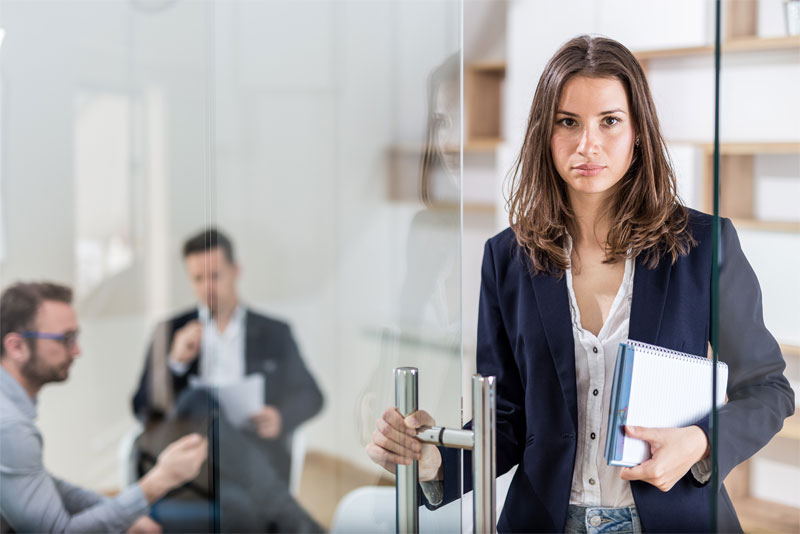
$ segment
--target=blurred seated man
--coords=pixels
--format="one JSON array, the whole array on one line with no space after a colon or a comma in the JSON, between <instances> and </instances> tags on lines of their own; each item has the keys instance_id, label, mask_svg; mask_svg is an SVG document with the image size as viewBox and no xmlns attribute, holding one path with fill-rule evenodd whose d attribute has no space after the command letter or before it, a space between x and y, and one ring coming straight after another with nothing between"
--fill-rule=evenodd
<instances>
[{"instance_id":1,"label":"blurred seated man","mask_svg":"<svg viewBox=\"0 0 800 534\"><path fill-rule=\"evenodd\" d=\"M35 424L37 395L45 383L66 381L71 365L80 353L77 316L71 305L72 292L68 287L50 283L18 283L5 290L0 297L0 445L0 532L113 532L120 532L130 528L130 532L160 532L160 526L146 516L149 504L159 499L170 490L196 477L207 454L206 439L197 434L190 434L167 446L157 459L155 466L136 483L125 489L114 498L108 498L53 477L44 467L42 457L43 439Z\"/></svg>"},{"instance_id":2,"label":"blurred seated man","mask_svg":"<svg viewBox=\"0 0 800 534\"><path fill-rule=\"evenodd\" d=\"M237 290L240 269L235 260L232 242L222 233L211 227L187 240L183 248L183 257L189 280L199 303L197 307L178 314L157 327L133 403L134 412L145 425L145 432L139 440L142 449L152 454L178 430L208 431L217 445L211 460L212 472L195 480L192 487L219 504L222 510L222 529L227 530L224 519L237 517L236 529L261 531L278 527L281 531L314 530L319 527L312 523L287 522L286 517L275 519L274 514L285 516L290 508L297 517L305 514L288 495L291 433L302 423L320 411L323 396L303 362L288 325L255 312L241 303ZM263 403L243 424L234 424L216 394L218 389L236 387L252 375L263 377ZM253 502L251 506L262 510L261 516L247 523L247 508L239 498L233 503L227 496L240 494L266 499L273 503L285 503L267 515L268 526L264 527L263 501ZM235 504L238 511L225 513Z\"/></svg>"}]
</instances>

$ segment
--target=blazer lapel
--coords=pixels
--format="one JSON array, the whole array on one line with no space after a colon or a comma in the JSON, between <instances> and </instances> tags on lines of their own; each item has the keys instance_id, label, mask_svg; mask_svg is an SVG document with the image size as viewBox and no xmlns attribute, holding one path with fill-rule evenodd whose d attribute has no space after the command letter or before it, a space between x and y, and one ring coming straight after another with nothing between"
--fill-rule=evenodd
<instances>
[{"instance_id":1,"label":"blazer lapel","mask_svg":"<svg viewBox=\"0 0 800 534\"><path fill-rule=\"evenodd\" d=\"M658 344L659 335L670 277L672 266L669 258L663 258L655 269L648 269L644 264L644 258L640 255L636 259L629 331L630 339L652 344Z\"/></svg>"},{"instance_id":2,"label":"blazer lapel","mask_svg":"<svg viewBox=\"0 0 800 534\"><path fill-rule=\"evenodd\" d=\"M572 319L569 307L569 299L565 275L559 279L553 276L541 275L535 275L531 277L538 309L543 325L547 341L559 380L566 405L572 418L574 428L577 433L577 405L574 342L572 330Z\"/></svg>"},{"instance_id":3,"label":"blazer lapel","mask_svg":"<svg viewBox=\"0 0 800 534\"><path fill-rule=\"evenodd\" d=\"M261 364L258 351L260 346L259 341L261 335L258 323L252 313L248 309L245 319L245 342L244 346L245 358L245 370L246 374L262 373L263 369L260 368Z\"/></svg>"}]
</instances>

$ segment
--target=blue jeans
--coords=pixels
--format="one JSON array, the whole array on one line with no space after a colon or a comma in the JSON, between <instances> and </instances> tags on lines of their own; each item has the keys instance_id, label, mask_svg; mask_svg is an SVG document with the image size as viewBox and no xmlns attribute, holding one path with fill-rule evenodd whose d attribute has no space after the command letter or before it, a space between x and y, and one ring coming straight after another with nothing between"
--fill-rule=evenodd
<instances>
[{"instance_id":1,"label":"blue jeans","mask_svg":"<svg viewBox=\"0 0 800 534\"><path fill-rule=\"evenodd\" d=\"M569 505L567 521L565 528L565 534L604 534L609 533L622 534L643 532L637 511L635 506L620 508L588 507L573 505Z\"/></svg>"}]
</instances>

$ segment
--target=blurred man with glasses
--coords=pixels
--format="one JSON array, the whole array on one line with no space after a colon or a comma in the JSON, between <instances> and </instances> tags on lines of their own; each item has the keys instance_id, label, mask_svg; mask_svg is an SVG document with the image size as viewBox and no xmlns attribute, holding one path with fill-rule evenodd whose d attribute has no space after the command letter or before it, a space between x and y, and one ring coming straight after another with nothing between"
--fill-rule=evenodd
<instances>
[{"instance_id":1,"label":"blurred man with glasses","mask_svg":"<svg viewBox=\"0 0 800 534\"><path fill-rule=\"evenodd\" d=\"M207 455L207 440L196 434L187 435L168 446L151 469L137 482L112 499L72 485L49 474L42 462L43 438L35 425L37 396L45 383L66 381L72 365L81 352L78 340L79 327L75 311L71 305L72 293L69 287L43 282L39 283L18 283L6 289L0 298L0 532L26 532L101 531L160 532L159 525L146 516L148 506L174 488L195 477Z\"/></svg>"}]
</instances>

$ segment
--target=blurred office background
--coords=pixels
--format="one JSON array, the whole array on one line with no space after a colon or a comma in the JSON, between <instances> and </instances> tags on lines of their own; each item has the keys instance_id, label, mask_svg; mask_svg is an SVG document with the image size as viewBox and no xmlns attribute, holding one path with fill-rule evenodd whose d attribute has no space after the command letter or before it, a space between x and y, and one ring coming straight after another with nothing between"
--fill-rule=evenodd
<instances>
[{"instance_id":1,"label":"blurred office background","mask_svg":"<svg viewBox=\"0 0 800 534\"><path fill-rule=\"evenodd\" d=\"M564 41L579 33L603 33L628 45L644 63L678 175L681 196L689 206L711 213L714 85L714 2L692 0L442 1L193 1L187 0L43 1L1 0L0 11L0 283L47 278L75 287L83 352L65 385L45 388L39 406L47 466L54 474L99 491L116 492L122 483L124 441L136 424L129 406L155 322L194 303L179 254L183 239L207 225L218 225L233 237L243 272L241 293L247 304L290 323L305 361L325 393L325 409L300 430L302 466L294 491L313 516L329 528L342 498L355 488L392 483L363 453L377 417L393 400L392 368L403 365L420 367L420 404L445 426L458 426L470 416L462 385L473 372L482 243L507 225L503 185L521 144L533 91L545 62ZM794 390L800 386L800 118L800 37L788 35L786 3L782 0L723 2L722 139L722 215L733 217L745 251L762 284L766 324L782 344ZM800 425L795 417L767 447L739 470L732 487L746 529L800 529ZM394 513L369 519L392 531ZM458 530L458 510L446 520Z\"/></svg>"}]
</instances>

